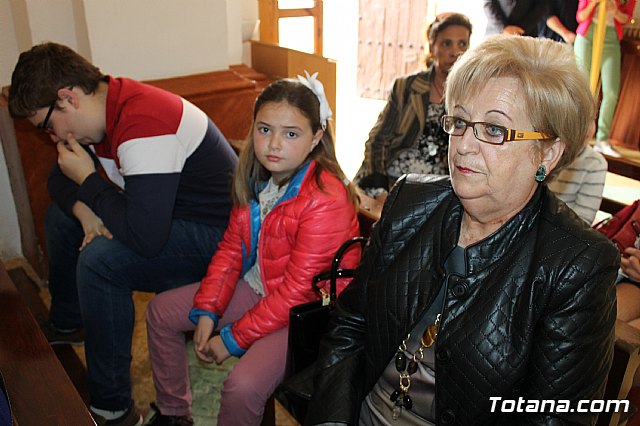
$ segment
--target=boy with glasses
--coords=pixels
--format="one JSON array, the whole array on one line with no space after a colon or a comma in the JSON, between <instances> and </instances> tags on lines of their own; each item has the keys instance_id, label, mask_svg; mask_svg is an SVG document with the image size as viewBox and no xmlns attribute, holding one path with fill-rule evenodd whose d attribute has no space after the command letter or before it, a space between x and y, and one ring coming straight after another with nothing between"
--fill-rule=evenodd
<instances>
[{"instance_id":1,"label":"boy with glasses","mask_svg":"<svg viewBox=\"0 0 640 426\"><path fill-rule=\"evenodd\" d=\"M230 181L237 157L220 131L204 112L179 96L133 80L106 75L70 48L54 43L43 43L21 54L13 73L9 95L9 111L14 118L26 118L39 129L48 133L57 146L58 159L50 174L48 188L54 202L48 210L45 226L49 264L49 287L52 297L50 321L42 327L51 344L85 342L91 410L99 424L134 425L141 421L131 399L130 364L131 343L134 321L133 291L160 292L200 280L226 227L231 206Z\"/></svg>"}]
</instances>

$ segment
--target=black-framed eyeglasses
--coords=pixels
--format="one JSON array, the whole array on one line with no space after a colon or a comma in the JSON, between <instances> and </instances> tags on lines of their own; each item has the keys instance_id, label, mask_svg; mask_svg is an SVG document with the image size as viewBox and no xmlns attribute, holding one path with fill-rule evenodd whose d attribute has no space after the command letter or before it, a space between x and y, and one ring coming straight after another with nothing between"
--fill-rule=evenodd
<instances>
[{"instance_id":1,"label":"black-framed eyeglasses","mask_svg":"<svg viewBox=\"0 0 640 426\"><path fill-rule=\"evenodd\" d=\"M41 123L36 126L37 129L46 133L53 133L53 130L51 126L49 126L49 121L59 99L58 97L53 101L52 101L47 112L44 119ZM70 85L65 87L71 91L74 86Z\"/></svg>"},{"instance_id":2,"label":"black-framed eyeglasses","mask_svg":"<svg viewBox=\"0 0 640 426\"><path fill-rule=\"evenodd\" d=\"M58 99L55 99L50 105L47 113L44 119L41 123L36 126L38 130L42 131L46 133L51 133L52 129L49 125L49 121L52 113L57 103Z\"/></svg>"},{"instance_id":3,"label":"black-framed eyeglasses","mask_svg":"<svg viewBox=\"0 0 640 426\"><path fill-rule=\"evenodd\" d=\"M473 129L474 136L480 141L497 145L512 141L531 140L550 140L556 137L542 132L514 130L498 125L486 122L471 122L456 116L446 115L441 118L441 126L447 134L455 136L462 136L469 126Z\"/></svg>"}]
</instances>

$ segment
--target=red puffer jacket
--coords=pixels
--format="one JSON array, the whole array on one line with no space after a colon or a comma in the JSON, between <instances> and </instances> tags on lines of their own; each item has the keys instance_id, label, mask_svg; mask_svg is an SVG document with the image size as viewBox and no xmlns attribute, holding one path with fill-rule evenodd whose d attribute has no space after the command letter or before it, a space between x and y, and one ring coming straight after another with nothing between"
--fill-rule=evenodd
<instances>
[{"instance_id":1,"label":"red puffer jacket","mask_svg":"<svg viewBox=\"0 0 640 426\"><path fill-rule=\"evenodd\" d=\"M345 185L332 174L325 171L321 173L322 191L318 186L314 176L315 162L312 161L292 178L284 195L262 223L258 247L261 277L265 292L265 297L233 324L221 330L221 336L230 353L237 356L241 355L257 340L288 325L289 310L292 306L318 299L311 286L312 276L329 269L334 254L344 241L360 234L355 206L349 201ZM194 298L194 307L191 316L212 313L215 319L222 316L235 290L237 282L254 263L259 219L259 204L253 200L249 205L232 210L228 227ZM360 257L359 250L354 248L345 255L342 265L346 267L356 267ZM338 284L338 291L342 290L349 281L344 280Z\"/></svg>"}]
</instances>

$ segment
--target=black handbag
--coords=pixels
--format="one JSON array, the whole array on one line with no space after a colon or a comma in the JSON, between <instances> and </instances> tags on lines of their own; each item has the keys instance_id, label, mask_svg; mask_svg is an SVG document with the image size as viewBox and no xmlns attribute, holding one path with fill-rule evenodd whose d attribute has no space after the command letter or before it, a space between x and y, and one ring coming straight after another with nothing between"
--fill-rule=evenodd
<instances>
[{"instance_id":1,"label":"black handbag","mask_svg":"<svg viewBox=\"0 0 640 426\"><path fill-rule=\"evenodd\" d=\"M342 244L334 256L330 271L321 273L314 277L311 284L314 290L323 294L323 299L302 304L290 308L290 315L288 339L288 375L293 375L301 371L313 363L317 359L320 339L327 330L330 312L337 297L336 284L338 278L353 277L354 269L344 269L338 268L345 252L356 243L364 244L367 240L363 237L355 237ZM318 288L318 284L329 279L329 293Z\"/></svg>"},{"instance_id":2,"label":"black handbag","mask_svg":"<svg viewBox=\"0 0 640 426\"><path fill-rule=\"evenodd\" d=\"M317 359L320 341L323 335L327 330L330 313L337 297L336 284L338 278L348 278L354 276L354 269L343 269L339 267L345 252L356 243L365 244L367 239L363 237L355 237L342 244L336 253L332 262L330 271L321 273L314 277L311 284L316 292L323 293L323 300L314 301L295 306L290 309L290 317L288 339L287 377L294 376L284 382L281 391L282 397L277 398L286 401L284 405L298 421L302 422L306 413L306 406L311 397L312 389L313 364ZM329 279L329 292L319 289L318 284Z\"/></svg>"}]
</instances>

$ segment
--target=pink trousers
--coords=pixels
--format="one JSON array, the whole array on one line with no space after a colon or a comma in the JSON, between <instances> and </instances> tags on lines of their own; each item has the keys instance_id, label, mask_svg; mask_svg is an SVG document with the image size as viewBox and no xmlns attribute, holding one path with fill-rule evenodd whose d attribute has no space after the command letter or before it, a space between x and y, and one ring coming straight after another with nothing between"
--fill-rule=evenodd
<instances>
[{"instance_id":1,"label":"pink trousers","mask_svg":"<svg viewBox=\"0 0 640 426\"><path fill-rule=\"evenodd\" d=\"M188 319L188 312L192 308L193 298L200 283L196 283L158 294L149 304L147 310L147 321L148 343L156 394L156 403L163 415L185 415L191 413L191 399L187 355L185 348L185 333L194 330L196 326ZM288 340L288 327L268 335L254 343L238 361L223 384L221 395L218 425L259 425L262 419L265 403L284 378ZM260 300L260 296L254 292L244 280L239 280L233 296L226 311L218 323L218 330L227 324L235 321Z\"/></svg>"}]
</instances>

